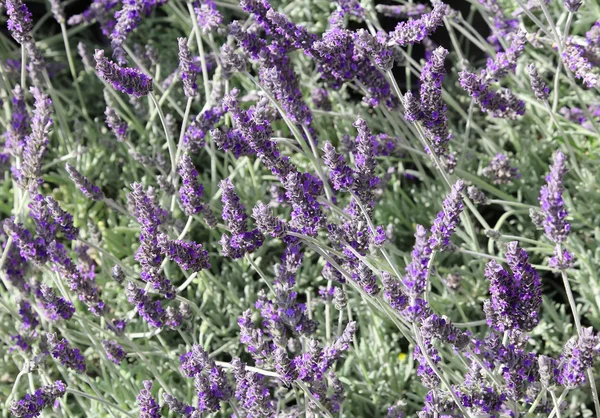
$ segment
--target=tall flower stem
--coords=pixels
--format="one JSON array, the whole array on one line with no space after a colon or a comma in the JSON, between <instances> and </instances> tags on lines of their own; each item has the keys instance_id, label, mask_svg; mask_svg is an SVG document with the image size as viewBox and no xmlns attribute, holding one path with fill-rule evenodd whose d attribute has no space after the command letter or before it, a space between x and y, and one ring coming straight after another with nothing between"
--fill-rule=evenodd
<instances>
[{"instance_id":1,"label":"tall flower stem","mask_svg":"<svg viewBox=\"0 0 600 418\"><path fill-rule=\"evenodd\" d=\"M439 378L448 394L452 397L453 400L464 416L472 418L474 417L465 409L455 393L452 387L444 375L438 370L436 366L433 362L426 350L417 324L413 322L412 327L413 332L415 336L416 343L418 344L420 350L428 365L434 372L438 378Z\"/></svg>"},{"instance_id":2,"label":"tall flower stem","mask_svg":"<svg viewBox=\"0 0 600 418\"><path fill-rule=\"evenodd\" d=\"M159 117L161 121L166 138L170 157L171 161L171 172L176 172L176 152L175 145L173 139L170 134L169 130L167 126L165 118L159 103L154 95L150 94L151 99L153 102L158 112Z\"/></svg>"},{"instance_id":3,"label":"tall flower stem","mask_svg":"<svg viewBox=\"0 0 600 418\"><path fill-rule=\"evenodd\" d=\"M70 71L73 79L73 83L75 87L76 91L81 107L84 116L87 120L89 118L87 110L80 88L79 83L77 80L77 76L73 59L69 43L67 30L64 22L60 23L61 31L63 38L65 50Z\"/></svg>"},{"instance_id":4,"label":"tall flower stem","mask_svg":"<svg viewBox=\"0 0 600 418\"><path fill-rule=\"evenodd\" d=\"M581 322L577 310L576 303L571 288L566 271L561 269L561 275L569 303L573 316L577 332L579 337L583 336ZM593 371L591 367L586 370L586 372L592 393L596 415L597 418L600 418L600 401L594 378ZM562 254L562 250L560 244L557 244L557 254Z\"/></svg>"}]
</instances>

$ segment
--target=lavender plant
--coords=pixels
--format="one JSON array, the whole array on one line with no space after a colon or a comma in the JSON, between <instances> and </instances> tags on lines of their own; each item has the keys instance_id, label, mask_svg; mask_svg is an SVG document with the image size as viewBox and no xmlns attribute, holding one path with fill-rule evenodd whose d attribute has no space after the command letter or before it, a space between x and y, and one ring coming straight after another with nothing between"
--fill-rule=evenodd
<instances>
[{"instance_id":1,"label":"lavender plant","mask_svg":"<svg viewBox=\"0 0 600 418\"><path fill-rule=\"evenodd\" d=\"M169 0L101 0L39 3L8 0L0 8L6 35L0 36L0 222L0 352L2 368L0 408L3 417L210 417L559 417L600 416L598 389L600 342L599 152L600 122L600 6L597 2L496 0L383 4L369 1Z\"/></svg>"}]
</instances>

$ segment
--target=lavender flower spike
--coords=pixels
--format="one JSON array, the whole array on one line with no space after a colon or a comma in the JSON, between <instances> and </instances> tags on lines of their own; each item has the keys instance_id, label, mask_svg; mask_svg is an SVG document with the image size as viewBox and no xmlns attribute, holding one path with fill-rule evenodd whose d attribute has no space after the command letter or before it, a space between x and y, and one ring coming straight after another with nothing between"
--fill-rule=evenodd
<instances>
[{"instance_id":1,"label":"lavender flower spike","mask_svg":"<svg viewBox=\"0 0 600 418\"><path fill-rule=\"evenodd\" d=\"M139 418L160 418L160 407L156 401L152 396L151 391L153 385L151 381L147 380L143 382L144 389L142 389L137 397L137 402L140 408Z\"/></svg>"},{"instance_id":2,"label":"lavender flower spike","mask_svg":"<svg viewBox=\"0 0 600 418\"><path fill-rule=\"evenodd\" d=\"M25 4L20 0L6 0L6 10L9 17L7 24L9 30L12 36L19 44L23 44L27 42L31 39L31 32L33 28L33 22L32 15Z\"/></svg>"},{"instance_id":3,"label":"lavender flower spike","mask_svg":"<svg viewBox=\"0 0 600 418\"><path fill-rule=\"evenodd\" d=\"M114 341L108 340L104 340L100 342L108 358L113 362L118 365L121 363L126 356L126 354L122 347Z\"/></svg>"},{"instance_id":4,"label":"lavender flower spike","mask_svg":"<svg viewBox=\"0 0 600 418\"><path fill-rule=\"evenodd\" d=\"M45 200L49 211L52 217L56 223L59 227L65 238L69 240L73 240L77 238L79 230L73 224L73 216L61 208L58 202L51 196L47 196Z\"/></svg>"},{"instance_id":5,"label":"lavender flower spike","mask_svg":"<svg viewBox=\"0 0 600 418\"><path fill-rule=\"evenodd\" d=\"M549 98L550 90L544 81L542 80L534 63L530 63L527 69L530 80L532 90L536 98L541 101L545 101Z\"/></svg>"},{"instance_id":6,"label":"lavender flower spike","mask_svg":"<svg viewBox=\"0 0 600 418\"><path fill-rule=\"evenodd\" d=\"M182 185L179 190L179 193L183 208L186 215L191 216L202 212L205 206L201 200L204 190L203 185L197 181L198 173L189 155L186 153L181 156L178 168L178 173L180 174L182 181Z\"/></svg>"},{"instance_id":7,"label":"lavender flower spike","mask_svg":"<svg viewBox=\"0 0 600 418\"><path fill-rule=\"evenodd\" d=\"M196 69L192 62L192 57L187 42L187 38L179 37L181 38L177 38L179 50L179 68L184 87L184 93L188 98L196 96L198 92L198 87L196 83L197 75Z\"/></svg>"},{"instance_id":8,"label":"lavender flower spike","mask_svg":"<svg viewBox=\"0 0 600 418\"><path fill-rule=\"evenodd\" d=\"M227 223L232 234L237 235L247 231L247 220L248 216L246 214L244 205L240 203L240 199L235 192L234 187L230 179L228 178L218 183L222 191L222 196L223 208L222 217Z\"/></svg>"},{"instance_id":9,"label":"lavender flower spike","mask_svg":"<svg viewBox=\"0 0 600 418\"><path fill-rule=\"evenodd\" d=\"M183 270L191 270L195 272L210 268L209 257L208 252L203 249L202 245L194 242L186 242L179 240L170 240L166 234L160 234L158 237L158 245L162 253L179 264Z\"/></svg>"},{"instance_id":10,"label":"lavender flower spike","mask_svg":"<svg viewBox=\"0 0 600 418\"><path fill-rule=\"evenodd\" d=\"M544 216L543 226L547 237L557 244L563 243L566 239L570 231L570 225L566 220L567 212L564 206L564 201L562 196L564 191L563 178L568 170L565 165L566 161L566 157L561 151L557 151L554 157L554 163L550 168L550 172L546 177L547 184L541 188L539 200L541 205L541 209Z\"/></svg>"},{"instance_id":11,"label":"lavender flower spike","mask_svg":"<svg viewBox=\"0 0 600 418\"><path fill-rule=\"evenodd\" d=\"M10 412L13 416L21 418L31 418L39 416L43 409L54 405L55 401L66 393L66 386L63 381L58 380L52 384L46 385L38 389L32 394L28 394L22 399L18 401L15 400L11 402L10 408Z\"/></svg>"},{"instance_id":12,"label":"lavender flower spike","mask_svg":"<svg viewBox=\"0 0 600 418\"><path fill-rule=\"evenodd\" d=\"M106 58L103 50L96 50L94 56L96 63L96 69L103 80L111 84L118 91L137 97L142 97L151 93L153 88L152 79L136 69L131 68L121 67Z\"/></svg>"},{"instance_id":13,"label":"lavender flower spike","mask_svg":"<svg viewBox=\"0 0 600 418\"><path fill-rule=\"evenodd\" d=\"M117 113L113 107L107 106L105 110L105 120L107 125L114 134L118 142L122 142L126 141L128 134L128 124L123 120L120 117Z\"/></svg>"},{"instance_id":14,"label":"lavender flower spike","mask_svg":"<svg viewBox=\"0 0 600 418\"><path fill-rule=\"evenodd\" d=\"M460 215L464 208L461 195L465 187L463 182L460 178L452 187L451 191L447 196L442 205L443 210L439 212L431 228L431 235L429 242L432 250L444 250L450 248L450 238L456 227Z\"/></svg>"},{"instance_id":15,"label":"lavender flower spike","mask_svg":"<svg viewBox=\"0 0 600 418\"><path fill-rule=\"evenodd\" d=\"M591 328L583 328L580 335L576 337L572 337L565 345L561 359L562 367L558 376L558 382L568 388L573 389L586 383L586 370L594 365L594 356L598 356L598 352L596 348L599 342L598 336L594 335L593 329Z\"/></svg>"},{"instance_id":16,"label":"lavender flower spike","mask_svg":"<svg viewBox=\"0 0 600 418\"><path fill-rule=\"evenodd\" d=\"M56 333L52 333L47 335L48 342L53 357L59 360L63 366L76 371L79 373L85 373L86 369L85 360L79 349L72 349L66 339L58 340Z\"/></svg>"},{"instance_id":17,"label":"lavender flower spike","mask_svg":"<svg viewBox=\"0 0 600 418\"><path fill-rule=\"evenodd\" d=\"M31 87L30 90L35 99L35 105L34 116L31 121L31 134L24 138L23 161L22 165L20 169L15 168L13 171L17 181L23 188L34 189L42 182L41 177L41 169L44 157L47 151L49 140L48 136L51 125L52 127L51 111L50 107L52 103L51 99L36 87Z\"/></svg>"},{"instance_id":18,"label":"lavender flower spike","mask_svg":"<svg viewBox=\"0 0 600 418\"><path fill-rule=\"evenodd\" d=\"M75 167L68 163L67 163L65 167L70 177L75 184L87 198L97 201L103 200L105 196L102 191L79 172Z\"/></svg>"},{"instance_id":19,"label":"lavender flower spike","mask_svg":"<svg viewBox=\"0 0 600 418\"><path fill-rule=\"evenodd\" d=\"M427 14L423 14L420 18L399 23L390 35L390 45L396 45L404 47L410 44L420 43L425 38L433 33L438 27L443 25L443 20L448 12L448 7L444 2L435 2L432 12Z\"/></svg>"},{"instance_id":20,"label":"lavender flower spike","mask_svg":"<svg viewBox=\"0 0 600 418\"><path fill-rule=\"evenodd\" d=\"M448 150L448 142L452 137L449 132L446 114L446 106L442 98L442 84L446 72L444 66L445 61L448 51L442 47L438 47L432 54L431 58L424 66L420 77L421 83L420 95L422 116L422 123L425 129L427 137L431 140L432 150L437 156L443 156L447 154Z\"/></svg>"}]
</instances>

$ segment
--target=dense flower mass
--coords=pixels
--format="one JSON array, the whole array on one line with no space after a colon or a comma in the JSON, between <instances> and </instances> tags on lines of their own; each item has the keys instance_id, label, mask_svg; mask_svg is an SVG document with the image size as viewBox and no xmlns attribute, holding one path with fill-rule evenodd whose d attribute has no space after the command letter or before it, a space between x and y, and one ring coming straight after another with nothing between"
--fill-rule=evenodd
<instances>
[{"instance_id":1,"label":"dense flower mass","mask_svg":"<svg viewBox=\"0 0 600 418\"><path fill-rule=\"evenodd\" d=\"M542 211L544 215L543 227L547 237L552 241L559 244L565 241L570 231L570 224L566 220L567 214L563 197L564 188L563 179L568 170L566 167L566 157L562 152L557 151L554 157L554 161L549 173L546 177L546 184L541 189L539 198Z\"/></svg>"},{"instance_id":2,"label":"dense flower mass","mask_svg":"<svg viewBox=\"0 0 600 418\"><path fill-rule=\"evenodd\" d=\"M94 56L96 63L96 69L102 79L113 86L117 90L124 93L138 97L146 96L152 92L153 88L152 83L152 79L136 69L131 68L121 67L106 58L103 50L96 50Z\"/></svg>"},{"instance_id":3,"label":"dense flower mass","mask_svg":"<svg viewBox=\"0 0 600 418\"><path fill-rule=\"evenodd\" d=\"M257 417L520 418L600 416L598 384L600 345L600 284L598 156L600 131L600 25L597 2L576 0L484 0L455 2L335 0L331 2L250 0L91 0L84 6L65 1L31 2L4 0L6 41L0 48L0 282L1 399L4 415L23 417Z\"/></svg>"}]
</instances>

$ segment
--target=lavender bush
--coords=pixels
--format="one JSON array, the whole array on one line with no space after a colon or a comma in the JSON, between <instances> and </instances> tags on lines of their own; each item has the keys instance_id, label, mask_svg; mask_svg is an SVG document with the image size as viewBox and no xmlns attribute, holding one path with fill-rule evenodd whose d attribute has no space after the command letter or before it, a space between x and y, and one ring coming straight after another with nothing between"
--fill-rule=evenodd
<instances>
[{"instance_id":1,"label":"lavender bush","mask_svg":"<svg viewBox=\"0 0 600 418\"><path fill-rule=\"evenodd\" d=\"M0 6L5 30L0 37L1 150L0 307L0 410L3 416L28 417L420 417L600 417L598 386L600 346L600 170L600 6L597 2L497 0L381 4L369 1L165 0L94 0L85 3L4 1Z\"/></svg>"}]
</instances>

